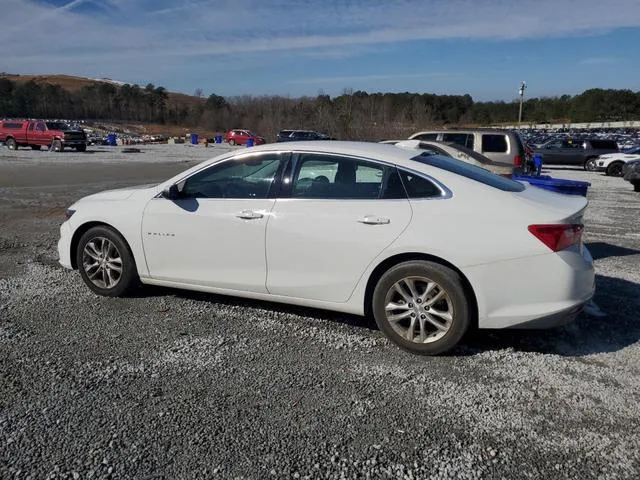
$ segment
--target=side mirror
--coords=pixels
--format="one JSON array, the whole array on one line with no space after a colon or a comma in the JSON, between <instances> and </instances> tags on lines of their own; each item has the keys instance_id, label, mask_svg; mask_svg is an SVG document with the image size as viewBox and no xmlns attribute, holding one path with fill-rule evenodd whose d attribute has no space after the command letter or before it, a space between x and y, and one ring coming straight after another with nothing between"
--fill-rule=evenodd
<instances>
[{"instance_id":1,"label":"side mirror","mask_svg":"<svg viewBox=\"0 0 640 480\"><path fill-rule=\"evenodd\" d=\"M164 188L162 192L162 196L167 199L172 200L179 198L180 194L178 187L176 184L174 184Z\"/></svg>"}]
</instances>

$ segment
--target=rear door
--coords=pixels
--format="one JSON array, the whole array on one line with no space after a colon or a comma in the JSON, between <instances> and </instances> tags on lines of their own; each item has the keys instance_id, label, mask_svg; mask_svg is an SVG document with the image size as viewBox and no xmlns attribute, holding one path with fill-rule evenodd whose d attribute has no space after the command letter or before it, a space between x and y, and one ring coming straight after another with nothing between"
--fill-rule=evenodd
<instances>
[{"instance_id":1,"label":"rear door","mask_svg":"<svg viewBox=\"0 0 640 480\"><path fill-rule=\"evenodd\" d=\"M347 302L357 283L369 264L403 232L411 220L412 211L394 167L362 159L332 154L302 153L296 155L291 173L286 173L283 182L291 186L286 198L278 198L267 226L266 242L267 260L267 289L271 294L330 302Z\"/></svg>"}]
</instances>

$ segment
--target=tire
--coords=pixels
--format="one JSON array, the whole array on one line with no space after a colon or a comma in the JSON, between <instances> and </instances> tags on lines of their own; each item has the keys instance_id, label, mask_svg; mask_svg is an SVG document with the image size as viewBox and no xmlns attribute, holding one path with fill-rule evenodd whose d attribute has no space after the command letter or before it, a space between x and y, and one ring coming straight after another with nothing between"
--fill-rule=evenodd
<instances>
[{"instance_id":1,"label":"tire","mask_svg":"<svg viewBox=\"0 0 640 480\"><path fill-rule=\"evenodd\" d=\"M52 145L52 149L56 152L62 152L64 147L63 146L62 142L58 139L57 139L53 141Z\"/></svg>"},{"instance_id":2,"label":"tire","mask_svg":"<svg viewBox=\"0 0 640 480\"><path fill-rule=\"evenodd\" d=\"M633 182L634 192L640 192L640 182L635 182L634 184Z\"/></svg>"},{"instance_id":3,"label":"tire","mask_svg":"<svg viewBox=\"0 0 640 480\"><path fill-rule=\"evenodd\" d=\"M7 148L10 150L17 150L18 148L16 141L12 138L8 138L5 143L6 143Z\"/></svg>"},{"instance_id":4,"label":"tire","mask_svg":"<svg viewBox=\"0 0 640 480\"><path fill-rule=\"evenodd\" d=\"M230 138L229 143L230 145L235 146L236 146L236 144L235 140L231 139Z\"/></svg>"},{"instance_id":5,"label":"tire","mask_svg":"<svg viewBox=\"0 0 640 480\"><path fill-rule=\"evenodd\" d=\"M606 170L606 176L621 177L623 174L623 170L624 162L621 162L617 161L619 162L614 162L609 165Z\"/></svg>"},{"instance_id":6,"label":"tire","mask_svg":"<svg viewBox=\"0 0 640 480\"><path fill-rule=\"evenodd\" d=\"M90 229L81 236L76 253L76 261L82 278L86 285L96 294L109 297L119 297L125 295L138 285L139 280L134 259L123 237L111 228L106 226L98 226ZM120 272L116 271L120 267Z\"/></svg>"},{"instance_id":7,"label":"tire","mask_svg":"<svg viewBox=\"0 0 640 480\"><path fill-rule=\"evenodd\" d=\"M87 148L87 145L85 144L80 144L82 145L78 145L75 147L76 151L81 152L86 152Z\"/></svg>"},{"instance_id":8,"label":"tire","mask_svg":"<svg viewBox=\"0 0 640 480\"><path fill-rule=\"evenodd\" d=\"M41 148L41 146L39 145L30 145L31 149L35 151L39 151Z\"/></svg>"},{"instance_id":9,"label":"tire","mask_svg":"<svg viewBox=\"0 0 640 480\"><path fill-rule=\"evenodd\" d=\"M589 171L596 171L597 169L596 160L597 162L597 157L590 157L585 160L584 166L584 170Z\"/></svg>"},{"instance_id":10,"label":"tire","mask_svg":"<svg viewBox=\"0 0 640 480\"><path fill-rule=\"evenodd\" d=\"M377 325L387 338L403 349L415 354L426 355L437 355L447 352L459 343L471 323L469 302L460 276L452 270L442 265L427 261L408 261L396 265L383 274L375 287L372 299L372 310ZM388 312L386 307L391 304L398 306ZM396 289L397 285L405 292L402 296ZM403 317L395 320L388 318L395 315ZM409 283L416 294L411 296ZM434 304L428 305L436 297L440 297ZM414 340L408 339L409 334Z\"/></svg>"}]
</instances>

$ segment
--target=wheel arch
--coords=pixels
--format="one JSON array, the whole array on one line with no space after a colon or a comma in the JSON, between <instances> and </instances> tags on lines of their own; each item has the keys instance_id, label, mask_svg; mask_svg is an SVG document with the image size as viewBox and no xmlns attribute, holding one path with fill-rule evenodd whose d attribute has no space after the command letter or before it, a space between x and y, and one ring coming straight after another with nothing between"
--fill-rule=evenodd
<instances>
[{"instance_id":1,"label":"wheel arch","mask_svg":"<svg viewBox=\"0 0 640 480\"><path fill-rule=\"evenodd\" d=\"M70 245L70 255L71 265L73 269L78 269L76 254L77 248L82 235L92 228L101 226L111 229L121 237L133 259L135 260L135 256L125 236L116 228L112 225L108 223L100 221L91 221L83 224L78 227L73 234Z\"/></svg>"},{"instance_id":2,"label":"wheel arch","mask_svg":"<svg viewBox=\"0 0 640 480\"><path fill-rule=\"evenodd\" d=\"M416 252L408 252L394 255L380 262L372 271L367 281L364 297L364 312L367 317L372 316L372 303L373 295L376 285L384 273L397 264L414 260L420 260L433 262L449 268L457 273L461 278L465 292L470 301L469 307L471 314L471 328L478 328L478 317L479 317L477 296L470 282L464 273L457 267L443 258L433 255Z\"/></svg>"}]
</instances>

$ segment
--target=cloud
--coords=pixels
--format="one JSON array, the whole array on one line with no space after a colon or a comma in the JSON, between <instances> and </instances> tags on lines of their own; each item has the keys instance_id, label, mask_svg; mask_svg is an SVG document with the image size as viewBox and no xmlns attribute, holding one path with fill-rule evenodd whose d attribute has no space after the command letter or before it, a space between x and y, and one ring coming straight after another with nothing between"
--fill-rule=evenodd
<instances>
[{"instance_id":1,"label":"cloud","mask_svg":"<svg viewBox=\"0 0 640 480\"><path fill-rule=\"evenodd\" d=\"M299 79L289 80L288 83L293 84L314 84L333 83L360 82L386 80L418 79L421 78L448 78L463 77L464 75L460 73L442 72L430 72L428 73L409 73L387 74L375 74L352 76L341 76Z\"/></svg>"},{"instance_id":2,"label":"cloud","mask_svg":"<svg viewBox=\"0 0 640 480\"><path fill-rule=\"evenodd\" d=\"M580 61L580 64L587 65L605 65L618 63L620 60L614 57L589 57L591 58L586 58Z\"/></svg>"},{"instance_id":3,"label":"cloud","mask_svg":"<svg viewBox=\"0 0 640 480\"><path fill-rule=\"evenodd\" d=\"M76 72L88 75L114 75L134 71L146 71L151 79L158 70L173 64L197 64L212 60L245 59L249 67L256 55L273 58L309 57L324 61L357 57L403 43L455 39L514 40L596 34L619 28L640 27L640 5L637 0L541 0L534 1L476 0L326 0L190 0L184 3L166 0L74 0L57 7L32 0L3 0L3 28L0 32L0 54L4 71ZM429 53L427 43L415 58L420 62ZM98 14L88 11L91 4L103 6Z\"/></svg>"}]
</instances>

